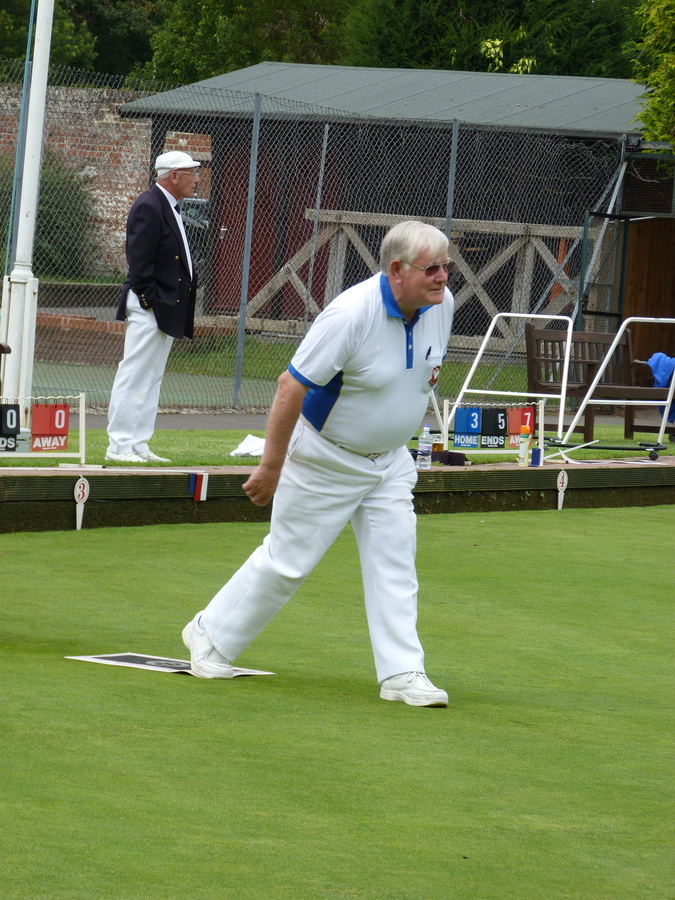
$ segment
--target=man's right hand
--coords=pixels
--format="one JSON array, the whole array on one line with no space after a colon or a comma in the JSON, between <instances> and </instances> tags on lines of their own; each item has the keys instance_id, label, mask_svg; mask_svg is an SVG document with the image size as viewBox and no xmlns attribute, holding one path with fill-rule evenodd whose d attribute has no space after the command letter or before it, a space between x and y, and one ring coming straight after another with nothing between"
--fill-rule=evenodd
<instances>
[{"instance_id":1,"label":"man's right hand","mask_svg":"<svg viewBox=\"0 0 675 900\"><path fill-rule=\"evenodd\" d=\"M272 500L277 487L287 451L290 438L299 416L308 387L301 383L286 370L279 378L277 391L270 412L267 426L264 451L260 463L243 486L245 493L255 505L264 506Z\"/></svg>"},{"instance_id":2,"label":"man's right hand","mask_svg":"<svg viewBox=\"0 0 675 900\"><path fill-rule=\"evenodd\" d=\"M272 500L279 481L280 471L265 466L261 463L252 473L248 479L243 485L243 489L253 504L260 506L265 506Z\"/></svg>"}]
</instances>

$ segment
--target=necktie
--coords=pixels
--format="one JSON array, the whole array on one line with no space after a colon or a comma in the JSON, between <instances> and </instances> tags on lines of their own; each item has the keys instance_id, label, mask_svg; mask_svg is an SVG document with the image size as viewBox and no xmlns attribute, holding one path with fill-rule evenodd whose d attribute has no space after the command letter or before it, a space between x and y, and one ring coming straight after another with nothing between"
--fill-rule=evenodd
<instances>
[{"instance_id":1,"label":"necktie","mask_svg":"<svg viewBox=\"0 0 675 900\"><path fill-rule=\"evenodd\" d=\"M178 223L181 232L186 253L189 264L190 274L192 278L193 271L191 255L182 217L180 205L176 202L174 209L178 217Z\"/></svg>"}]
</instances>

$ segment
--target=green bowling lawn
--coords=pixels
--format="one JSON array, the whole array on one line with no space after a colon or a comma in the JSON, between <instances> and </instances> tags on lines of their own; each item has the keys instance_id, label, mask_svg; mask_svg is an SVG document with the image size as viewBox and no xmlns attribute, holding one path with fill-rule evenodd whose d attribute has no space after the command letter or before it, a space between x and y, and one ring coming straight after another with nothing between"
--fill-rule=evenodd
<instances>
[{"instance_id":1,"label":"green bowling lawn","mask_svg":"<svg viewBox=\"0 0 675 900\"><path fill-rule=\"evenodd\" d=\"M267 532L264 524L185 525L0 535L2 577L1 896L7 900L308 900L346 898L365 900L659 900L673 896L673 508L666 507L422 516L419 521L420 629L431 679L450 693L449 709L418 709L379 700L364 617L356 547L347 530L295 598L237 663L276 672L274 676L218 681L68 660L66 656L128 651L186 658L179 631Z\"/></svg>"}]
</instances>

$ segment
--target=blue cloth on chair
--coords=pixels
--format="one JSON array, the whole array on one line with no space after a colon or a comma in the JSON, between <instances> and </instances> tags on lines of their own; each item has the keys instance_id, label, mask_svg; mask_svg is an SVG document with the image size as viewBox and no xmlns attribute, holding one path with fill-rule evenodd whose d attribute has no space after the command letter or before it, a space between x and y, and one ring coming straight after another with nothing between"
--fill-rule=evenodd
<instances>
[{"instance_id":1,"label":"blue cloth on chair","mask_svg":"<svg viewBox=\"0 0 675 900\"><path fill-rule=\"evenodd\" d=\"M652 370L654 381L654 386L658 388L666 388L669 386L675 370L675 358L669 357L663 353L657 352L652 355L648 361L649 366ZM675 402L673 402L670 407L667 421L670 423L675 422ZM663 413L664 407L659 407L659 412Z\"/></svg>"}]
</instances>

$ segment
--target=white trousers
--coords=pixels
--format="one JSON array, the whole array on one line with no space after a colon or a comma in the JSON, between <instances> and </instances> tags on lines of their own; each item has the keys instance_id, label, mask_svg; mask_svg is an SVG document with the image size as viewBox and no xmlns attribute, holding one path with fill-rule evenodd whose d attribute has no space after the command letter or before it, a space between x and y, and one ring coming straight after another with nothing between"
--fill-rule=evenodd
<instances>
[{"instance_id":1,"label":"white trousers","mask_svg":"<svg viewBox=\"0 0 675 900\"><path fill-rule=\"evenodd\" d=\"M143 310L135 293L129 289L126 308L127 320L123 358L119 364L113 385L109 404L108 423L109 451L116 454L145 453L154 430L162 381L173 338L159 330L154 314L151 310Z\"/></svg>"},{"instance_id":2,"label":"white trousers","mask_svg":"<svg viewBox=\"0 0 675 900\"><path fill-rule=\"evenodd\" d=\"M378 681L407 671L424 671L424 654L417 634L416 519L412 503L412 489L417 479L413 459L406 448L388 452L372 461L332 445L301 421L296 427L273 502L270 533L203 611L201 622L211 642L228 660L235 660L298 589L351 519L359 549L367 618Z\"/></svg>"}]
</instances>

